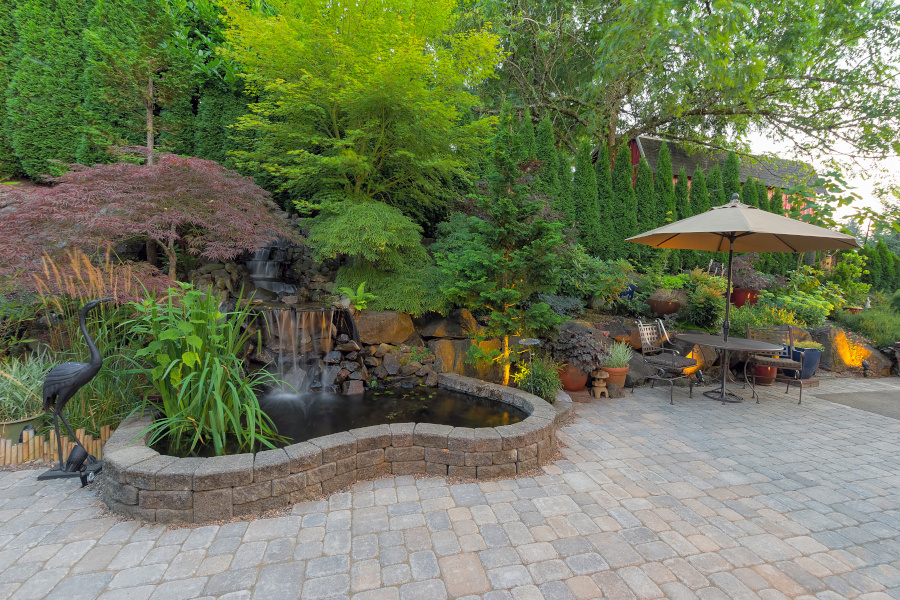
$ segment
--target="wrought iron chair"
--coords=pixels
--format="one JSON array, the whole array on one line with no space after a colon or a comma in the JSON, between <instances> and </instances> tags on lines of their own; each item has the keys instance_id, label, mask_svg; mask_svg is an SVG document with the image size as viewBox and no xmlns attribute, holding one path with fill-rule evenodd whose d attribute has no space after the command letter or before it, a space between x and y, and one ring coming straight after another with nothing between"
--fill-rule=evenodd
<instances>
[{"instance_id":1,"label":"wrought iron chair","mask_svg":"<svg viewBox=\"0 0 900 600\"><path fill-rule=\"evenodd\" d=\"M793 329L788 325L766 328L753 328L747 325L747 338L782 346L782 350L777 355L751 354L744 366L744 373L745 381L751 384L752 395L756 397L756 402L759 403L759 396L756 390L756 376L754 368L752 374L748 374L748 367L755 366L772 367L776 369L775 382L786 383L785 394L789 391L791 384L798 385L800 389L798 404L802 403L803 380L799 378L802 367L803 353L799 353L800 360L794 360L794 342ZM793 370L794 375L790 376L784 373L785 369Z\"/></svg>"},{"instance_id":2,"label":"wrought iron chair","mask_svg":"<svg viewBox=\"0 0 900 600\"><path fill-rule=\"evenodd\" d=\"M658 371L658 375L650 376L652 389L656 380L665 381L670 384L670 404L674 404L674 383L676 379L686 378L689 383L689 398L692 394L695 375L699 374L697 360L680 356L679 351L664 347L665 342L671 343L663 323L660 319L656 319L653 323L645 324L638 319L638 328L641 340L641 350L644 362Z\"/></svg>"}]
</instances>

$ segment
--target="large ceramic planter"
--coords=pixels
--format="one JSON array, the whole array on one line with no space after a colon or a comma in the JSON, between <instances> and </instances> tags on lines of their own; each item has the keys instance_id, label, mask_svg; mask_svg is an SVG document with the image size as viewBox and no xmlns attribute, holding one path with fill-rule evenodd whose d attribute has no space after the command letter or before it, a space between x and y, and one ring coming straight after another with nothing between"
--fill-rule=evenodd
<instances>
[{"instance_id":1,"label":"large ceramic planter","mask_svg":"<svg viewBox=\"0 0 900 600\"><path fill-rule=\"evenodd\" d=\"M30 425L36 428L42 415L35 416L13 421L5 422L0 422L0 438L12 440L14 444L19 442L20 435L24 428Z\"/></svg>"},{"instance_id":2,"label":"large ceramic planter","mask_svg":"<svg viewBox=\"0 0 900 600\"><path fill-rule=\"evenodd\" d=\"M848 312L852 314L856 314L862 311L864 307L852 306L845 306L847 307L843 307L843 310Z\"/></svg>"},{"instance_id":3,"label":"large ceramic planter","mask_svg":"<svg viewBox=\"0 0 900 600\"><path fill-rule=\"evenodd\" d=\"M764 386L769 386L773 385L778 370L774 367L769 367L756 365L754 366L755 378L755 385Z\"/></svg>"},{"instance_id":4,"label":"large ceramic planter","mask_svg":"<svg viewBox=\"0 0 900 600\"><path fill-rule=\"evenodd\" d=\"M808 349L794 349L792 355L792 359L799 362L802 356L803 359L803 367L800 372L800 379L809 379L813 377L819 365L822 354L821 350L806 348ZM790 370L786 369L784 373L792 378L795 374L795 370Z\"/></svg>"},{"instance_id":5,"label":"large ceramic planter","mask_svg":"<svg viewBox=\"0 0 900 600\"><path fill-rule=\"evenodd\" d=\"M585 389L588 376L588 374L584 374L575 366L565 363L560 369L559 373L561 382L564 390L569 391L580 391Z\"/></svg>"},{"instance_id":6,"label":"large ceramic planter","mask_svg":"<svg viewBox=\"0 0 900 600\"><path fill-rule=\"evenodd\" d=\"M746 304L753 305L757 304L759 291L757 290L742 288L734 288L731 295L731 302L736 307L740 307Z\"/></svg>"},{"instance_id":7,"label":"large ceramic planter","mask_svg":"<svg viewBox=\"0 0 900 600\"><path fill-rule=\"evenodd\" d=\"M659 317L663 317L667 315L676 313L679 309L681 305L679 301L665 301L648 299L648 303L652 312Z\"/></svg>"},{"instance_id":8,"label":"large ceramic planter","mask_svg":"<svg viewBox=\"0 0 900 600\"><path fill-rule=\"evenodd\" d=\"M607 386L617 383L624 388L627 375L629 371L629 367L616 368L603 366L601 369L610 375L606 380Z\"/></svg>"}]
</instances>

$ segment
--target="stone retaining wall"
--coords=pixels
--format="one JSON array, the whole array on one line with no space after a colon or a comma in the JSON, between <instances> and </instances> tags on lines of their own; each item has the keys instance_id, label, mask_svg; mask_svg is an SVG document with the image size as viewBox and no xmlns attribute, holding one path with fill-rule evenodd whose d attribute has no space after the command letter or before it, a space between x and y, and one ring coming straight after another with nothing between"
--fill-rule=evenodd
<instances>
[{"instance_id":1,"label":"stone retaining wall","mask_svg":"<svg viewBox=\"0 0 900 600\"><path fill-rule=\"evenodd\" d=\"M276 509L336 491L359 481L387 475L433 474L477 479L514 476L546 463L554 453L556 425L563 416L562 406L555 408L534 395L522 391L453 374L441 374L440 387L498 400L521 408L530 415L522 422L507 426L473 429L423 423L408 423L372 426L329 435L279 449L246 454L206 458L179 458L160 454L145 445L147 437L139 435L151 421L149 417L127 419L117 430L104 447L104 476L100 481L100 496L112 512L134 518L165 523L198 523Z\"/></svg>"}]
</instances>

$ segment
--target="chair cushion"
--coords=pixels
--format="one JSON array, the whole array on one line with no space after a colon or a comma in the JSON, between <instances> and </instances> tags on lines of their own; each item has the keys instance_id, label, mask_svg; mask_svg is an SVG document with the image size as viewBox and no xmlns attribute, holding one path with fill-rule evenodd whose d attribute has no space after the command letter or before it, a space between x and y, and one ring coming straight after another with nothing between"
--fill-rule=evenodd
<instances>
[{"instance_id":1,"label":"chair cushion","mask_svg":"<svg viewBox=\"0 0 900 600\"><path fill-rule=\"evenodd\" d=\"M751 362L760 366L791 369L800 369L802 366L800 362L785 358L775 356L753 355L751 358Z\"/></svg>"},{"instance_id":2,"label":"chair cushion","mask_svg":"<svg viewBox=\"0 0 900 600\"><path fill-rule=\"evenodd\" d=\"M694 359L666 354L661 354L659 355L649 356L645 357L645 361L649 364L662 367L666 367L676 369L683 369L696 366L698 362Z\"/></svg>"}]
</instances>

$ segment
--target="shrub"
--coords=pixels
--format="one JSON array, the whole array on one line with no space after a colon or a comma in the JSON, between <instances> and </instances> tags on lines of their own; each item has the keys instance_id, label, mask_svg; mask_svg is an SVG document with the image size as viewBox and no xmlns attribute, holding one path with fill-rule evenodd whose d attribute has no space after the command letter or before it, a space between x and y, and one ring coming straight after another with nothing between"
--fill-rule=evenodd
<instances>
[{"instance_id":1,"label":"shrub","mask_svg":"<svg viewBox=\"0 0 900 600\"><path fill-rule=\"evenodd\" d=\"M876 308L872 308L853 314L848 311L836 311L833 319L847 329L860 334L867 338L877 347L893 347L895 342L900 341L900 316L894 312Z\"/></svg>"},{"instance_id":2,"label":"shrub","mask_svg":"<svg viewBox=\"0 0 900 600\"><path fill-rule=\"evenodd\" d=\"M567 363L579 369L581 373L590 373L600 365L605 355L603 345L594 336L590 329L582 324L571 322L563 326L552 340L551 345L553 358L563 363Z\"/></svg>"},{"instance_id":3,"label":"shrub","mask_svg":"<svg viewBox=\"0 0 900 600\"><path fill-rule=\"evenodd\" d=\"M372 310L392 310L417 316L430 312L447 313L451 307L447 297L441 292L440 287L444 280L441 270L428 259L419 266L404 266L395 272L379 270L370 266L361 264L341 266L336 276L336 287L356 288L365 281L367 290L374 294L375 298L368 301L366 308Z\"/></svg>"},{"instance_id":4,"label":"shrub","mask_svg":"<svg viewBox=\"0 0 900 600\"><path fill-rule=\"evenodd\" d=\"M746 332L747 325L754 328L771 327L781 325L792 325L802 328L806 328L806 323L800 321L793 311L761 302L754 305L746 304L740 307L733 307L730 313L730 327L731 335L738 336L743 336Z\"/></svg>"},{"instance_id":5,"label":"shrub","mask_svg":"<svg viewBox=\"0 0 900 600\"><path fill-rule=\"evenodd\" d=\"M804 323L809 327L819 327L823 325L827 317L836 306L820 296L797 291L790 294L774 295L769 292L761 292L760 297L760 303L770 305L793 312L799 321Z\"/></svg>"},{"instance_id":6,"label":"shrub","mask_svg":"<svg viewBox=\"0 0 900 600\"><path fill-rule=\"evenodd\" d=\"M521 389L538 396L550 403L554 403L558 392L562 389L559 373L562 364L556 362L549 356L544 353L534 356L530 365L524 362L520 362L520 370L512 376L515 384Z\"/></svg>"},{"instance_id":7,"label":"shrub","mask_svg":"<svg viewBox=\"0 0 900 600\"><path fill-rule=\"evenodd\" d=\"M900 289L894 292L891 298L890 305L891 309L896 312L900 312Z\"/></svg>"},{"instance_id":8,"label":"shrub","mask_svg":"<svg viewBox=\"0 0 900 600\"><path fill-rule=\"evenodd\" d=\"M722 324L725 314L725 300L721 291L704 286L699 286L689 295L686 310L686 318L696 326L706 329L717 329Z\"/></svg>"},{"instance_id":9,"label":"shrub","mask_svg":"<svg viewBox=\"0 0 900 600\"><path fill-rule=\"evenodd\" d=\"M628 286L630 276L635 272L632 266L626 259L605 261L588 255L583 246L576 244L571 251L564 254L563 259L563 264L560 270L560 283L558 289L560 295L584 299L598 298L607 301L613 299Z\"/></svg>"},{"instance_id":10,"label":"shrub","mask_svg":"<svg viewBox=\"0 0 900 600\"><path fill-rule=\"evenodd\" d=\"M45 351L28 357L13 358L5 363L0 363L0 421L11 421L23 419L39 415L43 412L41 392L44 378L53 365L51 358Z\"/></svg>"},{"instance_id":11,"label":"shrub","mask_svg":"<svg viewBox=\"0 0 900 600\"><path fill-rule=\"evenodd\" d=\"M580 316L584 313L585 307L584 302L578 298L548 294L537 294L536 299L549 305L554 312L561 316L576 317Z\"/></svg>"},{"instance_id":12,"label":"shrub","mask_svg":"<svg viewBox=\"0 0 900 600\"><path fill-rule=\"evenodd\" d=\"M171 289L165 302L149 299L133 306L138 315L130 324L132 335L145 341L144 347L135 353L136 358L147 361L136 370L148 377L162 400L146 402L161 414L149 428L151 445L165 441L169 454L180 456L194 455L210 451L217 455L242 451L255 451L259 445L272 448L280 439L271 420L260 408L257 396L265 384L273 381L272 376L263 370L244 375L241 355L251 336L251 329L245 327L251 314L246 304L238 304L232 313L224 314L219 311L217 297L209 290L204 293L187 284L179 284L180 288Z\"/></svg>"}]
</instances>

